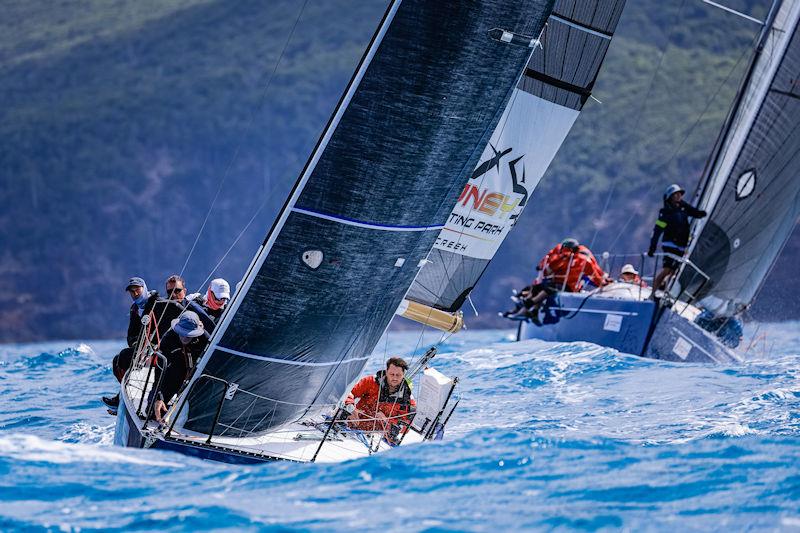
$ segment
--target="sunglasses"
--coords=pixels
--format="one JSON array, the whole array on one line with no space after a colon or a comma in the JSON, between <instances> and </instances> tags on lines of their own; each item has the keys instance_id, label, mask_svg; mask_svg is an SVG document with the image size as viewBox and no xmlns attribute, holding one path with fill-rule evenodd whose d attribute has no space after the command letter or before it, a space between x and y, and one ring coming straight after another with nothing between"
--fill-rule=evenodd
<instances>
[{"instance_id":1,"label":"sunglasses","mask_svg":"<svg viewBox=\"0 0 800 533\"><path fill-rule=\"evenodd\" d=\"M179 293L184 291L184 288L180 288L175 287L167 289L167 292L170 294L175 293Z\"/></svg>"}]
</instances>

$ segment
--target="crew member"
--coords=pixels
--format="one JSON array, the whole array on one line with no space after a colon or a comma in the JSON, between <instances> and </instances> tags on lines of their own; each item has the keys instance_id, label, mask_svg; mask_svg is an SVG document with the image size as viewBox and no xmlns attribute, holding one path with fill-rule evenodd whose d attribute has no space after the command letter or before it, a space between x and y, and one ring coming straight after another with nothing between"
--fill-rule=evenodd
<instances>
[{"instance_id":1,"label":"crew member","mask_svg":"<svg viewBox=\"0 0 800 533\"><path fill-rule=\"evenodd\" d=\"M228 282L222 278L216 278L211 281L205 295L198 293L191 294L186 298L200 304L205 312L216 321L220 318L230 298L230 287Z\"/></svg>"},{"instance_id":2,"label":"crew member","mask_svg":"<svg viewBox=\"0 0 800 533\"><path fill-rule=\"evenodd\" d=\"M366 431L383 431L388 442L396 442L401 431L400 422L410 422L409 416L416 406L411 390L411 383L404 377L409 365L401 357L392 357L386 361L386 369L378 371L375 376L367 376L358 381L351 391L345 401L345 405L354 407L348 419L349 426Z\"/></svg>"},{"instance_id":3,"label":"crew member","mask_svg":"<svg viewBox=\"0 0 800 533\"><path fill-rule=\"evenodd\" d=\"M702 218L706 216L706 212L696 208L683 200L685 191L679 184L671 184L665 191L663 197L664 205L660 210L654 228L647 256L653 257L660 237L662 240L662 251L673 256L683 257L688 244L690 233L690 226L689 217ZM663 259L663 267L654 278L652 297L655 298L656 290L661 290L668 278L676 273L680 265L680 261L666 254Z\"/></svg>"},{"instance_id":4,"label":"crew member","mask_svg":"<svg viewBox=\"0 0 800 533\"><path fill-rule=\"evenodd\" d=\"M641 286L646 288L646 284L641 278L638 271L634 268L632 264L625 264L621 270L619 281L624 283L628 283Z\"/></svg>"},{"instance_id":5,"label":"crew member","mask_svg":"<svg viewBox=\"0 0 800 533\"><path fill-rule=\"evenodd\" d=\"M572 292L579 292L587 281L598 287L605 286L608 282L606 275L589 249L573 238L567 238L547 253L538 264L537 270L541 272L538 279L531 285L522 290L517 300L519 305L515 310L504 313L503 316L510 317L524 316L532 317L536 323L536 312L541 304L550 296L559 291Z\"/></svg>"},{"instance_id":6,"label":"crew member","mask_svg":"<svg viewBox=\"0 0 800 533\"><path fill-rule=\"evenodd\" d=\"M154 291L148 291L145 281L140 277L131 277L125 289L133 301L129 311L129 323L127 333L127 347L123 348L112 360L112 370L115 377L120 382L129 368L136 350L139 337L141 333L142 324L141 317L149 313L158 297L158 293ZM103 396L102 400L109 408L116 409L119 404L119 393L112 396Z\"/></svg>"},{"instance_id":7,"label":"crew member","mask_svg":"<svg viewBox=\"0 0 800 533\"><path fill-rule=\"evenodd\" d=\"M189 372L196 364L208 344L208 335L199 316L194 311L185 311L180 317L171 321L171 328L164 336L160 345L160 351L166 359L166 369L157 369L155 376L156 384L162 372L161 385L154 406L154 415L157 421L161 422L169 401L180 389L183 383L189 376Z\"/></svg>"}]
</instances>

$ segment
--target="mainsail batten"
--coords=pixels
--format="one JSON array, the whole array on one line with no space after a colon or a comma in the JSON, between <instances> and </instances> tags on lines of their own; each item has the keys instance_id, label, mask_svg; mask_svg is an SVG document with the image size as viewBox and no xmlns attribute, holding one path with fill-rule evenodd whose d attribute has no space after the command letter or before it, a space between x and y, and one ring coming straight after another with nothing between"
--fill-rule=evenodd
<instances>
[{"instance_id":1,"label":"mainsail batten","mask_svg":"<svg viewBox=\"0 0 800 533\"><path fill-rule=\"evenodd\" d=\"M394 2L327 130L230 308L197 372L237 385L236 391L223 404L217 427L231 435L258 433L301 416L311 408L335 402L357 376L416 275L419 263L425 258L501 114L530 51L490 40L486 33L498 25L525 34L538 34L552 5L545 0L499 0L465 4L461 2L431 2L419 1ZM212 381L197 382L190 396L186 428L208 432L224 390Z\"/></svg>"},{"instance_id":2,"label":"mainsail batten","mask_svg":"<svg viewBox=\"0 0 800 533\"><path fill-rule=\"evenodd\" d=\"M681 282L695 296L701 298L701 305L720 315L736 315L751 304L792 230L800 213L800 104L797 80L800 73L800 35L798 28L800 5L796 2L783 2L772 21L761 54L756 58L750 83L742 88L741 104L731 122L715 165L710 171L701 205L711 214L697 224L689 256L711 279L701 288L688 272L683 274Z\"/></svg>"},{"instance_id":3,"label":"mainsail batten","mask_svg":"<svg viewBox=\"0 0 800 533\"><path fill-rule=\"evenodd\" d=\"M421 270L408 295L409 300L450 312L459 310L521 214L589 97L624 6L624 0L602 0L579 2L572 0L558 0L540 39L542 48L535 50L489 143L434 246L427 263Z\"/></svg>"}]
</instances>

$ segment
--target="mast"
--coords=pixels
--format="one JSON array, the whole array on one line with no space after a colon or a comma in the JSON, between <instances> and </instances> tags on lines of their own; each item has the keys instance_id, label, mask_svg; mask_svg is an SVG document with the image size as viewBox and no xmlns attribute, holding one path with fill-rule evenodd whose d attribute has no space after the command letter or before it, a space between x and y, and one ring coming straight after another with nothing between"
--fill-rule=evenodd
<instances>
[{"instance_id":1,"label":"mast","mask_svg":"<svg viewBox=\"0 0 800 533\"><path fill-rule=\"evenodd\" d=\"M798 32L800 2L785 2L773 9L745 83L735 103L705 184L701 205L710 215L696 225L688 257L712 279L699 295L702 306L722 315L736 315L751 304L792 230L800 212L800 129L800 93L797 80L800 69L800 36ZM680 281L691 292L698 290L688 272L684 272Z\"/></svg>"},{"instance_id":2,"label":"mast","mask_svg":"<svg viewBox=\"0 0 800 533\"><path fill-rule=\"evenodd\" d=\"M712 170L717 166L725 141L731 130L732 121L736 117L744 98L746 88L751 84L754 72L758 61L770 36L775 19L782 1L774 0L767 17L763 24L755 50L745 75L740 84L732 104L721 129L711 153L705 164L699 186L695 196L697 205L706 208L710 207L708 197L708 187L711 181ZM694 225L692 235L698 233L703 224L704 219L698 219ZM691 243L689 249L691 252Z\"/></svg>"}]
</instances>

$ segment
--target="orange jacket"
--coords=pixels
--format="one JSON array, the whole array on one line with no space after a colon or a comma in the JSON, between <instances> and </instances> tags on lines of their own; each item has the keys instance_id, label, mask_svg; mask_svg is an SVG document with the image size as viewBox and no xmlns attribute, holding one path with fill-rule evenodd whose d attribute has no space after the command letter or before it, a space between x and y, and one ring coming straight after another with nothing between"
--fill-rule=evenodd
<instances>
[{"instance_id":1,"label":"orange jacket","mask_svg":"<svg viewBox=\"0 0 800 533\"><path fill-rule=\"evenodd\" d=\"M598 287L606 284L605 274L590 250L583 245L579 245L577 253L558 244L540 261L538 268L543 271L545 278L549 280L555 288L559 289L563 286L566 292L579 292L583 285L585 277Z\"/></svg>"},{"instance_id":2,"label":"orange jacket","mask_svg":"<svg viewBox=\"0 0 800 533\"><path fill-rule=\"evenodd\" d=\"M344 404L354 404L358 398L357 408L365 414L367 418L374 418L379 410L390 419L390 423L396 423L402 420L408 421L408 417L402 417L416 408L416 403L411 394L410 386L404 382L395 394L390 394L384 382L384 371L382 370L374 376L366 376L357 382L346 399ZM366 420L353 424L361 429L370 430L378 429L374 420Z\"/></svg>"}]
</instances>

